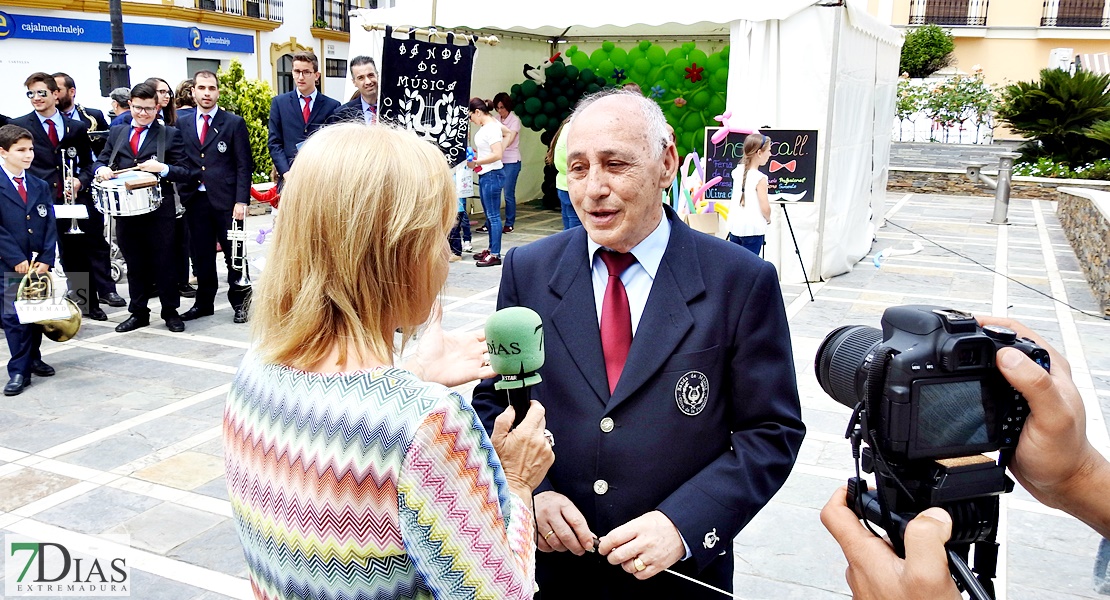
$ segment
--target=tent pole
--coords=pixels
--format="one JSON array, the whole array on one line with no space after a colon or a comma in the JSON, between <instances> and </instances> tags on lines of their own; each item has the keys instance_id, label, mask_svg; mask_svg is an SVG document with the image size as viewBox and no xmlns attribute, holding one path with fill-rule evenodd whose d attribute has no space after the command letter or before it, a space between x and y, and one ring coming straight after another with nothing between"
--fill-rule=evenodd
<instances>
[{"instance_id":1,"label":"tent pole","mask_svg":"<svg viewBox=\"0 0 1110 600\"><path fill-rule=\"evenodd\" d=\"M431 11L431 22L430 26L435 28L436 24L437 0L432 0Z\"/></svg>"},{"instance_id":2,"label":"tent pole","mask_svg":"<svg viewBox=\"0 0 1110 600\"><path fill-rule=\"evenodd\" d=\"M823 184L821 202L819 209L818 228L818 238L815 259L818 267L809 271L817 273L818 281L824 280L823 273L823 251L825 231L826 210L829 194L829 176L831 164L831 159L833 124L836 102L837 75L843 8L842 4L835 7L833 47L829 93L829 103L826 127L824 137L824 159L822 179Z\"/></svg>"}]
</instances>

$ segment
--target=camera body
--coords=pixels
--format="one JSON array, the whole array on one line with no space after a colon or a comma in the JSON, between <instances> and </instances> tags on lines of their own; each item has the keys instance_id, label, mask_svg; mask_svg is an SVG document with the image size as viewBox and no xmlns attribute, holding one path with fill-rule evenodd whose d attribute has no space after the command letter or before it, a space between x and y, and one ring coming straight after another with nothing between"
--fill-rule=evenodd
<instances>
[{"instance_id":1,"label":"camera body","mask_svg":"<svg viewBox=\"0 0 1110 600\"><path fill-rule=\"evenodd\" d=\"M1048 371L1051 364L1047 350L1003 327L981 327L970 313L938 306L908 305L889 308L883 313L881 330L863 326L844 326L828 334L816 356L815 368L819 384L838 402L856 410L848 435L857 451L860 441L868 446L858 455L864 472L875 473L877 489L869 492L865 481L855 478L849 482L849 503L859 516L887 530L897 551L901 553L901 528L919 512L931 506L943 506L954 518L952 542L993 542L998 516L997 495L1011 491L1014 483L1005 475L1005 467L1016 446L1029 410L1025 399L1001 375L994 360L998 349L1009 346L1021 351ZM999 451L997 462L981 453Z\"/></svg>"}]
</instances>

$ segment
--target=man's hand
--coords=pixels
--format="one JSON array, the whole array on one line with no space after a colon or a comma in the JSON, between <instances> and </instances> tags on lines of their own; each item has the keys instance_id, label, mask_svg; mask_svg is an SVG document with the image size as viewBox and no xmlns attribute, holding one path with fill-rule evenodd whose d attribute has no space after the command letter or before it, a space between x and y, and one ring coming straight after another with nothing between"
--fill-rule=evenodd
<instances>
[{"instance_id":1,"label":"man's hand","mask_svg":"<svg viewBox=\"0 0 1110 600\"><path fill-rule=\"evenodd\" d=\"M538 537L537 546L541 552L555 552L569 551L578 556L593 548L595 535L589 528L584 517L577 507L564 495L551 491L546 491L534 496L535 513Z\"/></svg>"},{"instance_id":2,"label":"man's hand","mask_svg":"<svg viewBox=\"0 0 1110 600\"><path fill-rule=\"evenodd\" d=\"M45 263L35 262L33 267L39 275L46 274L51 266Z\"/></svg>"},{"instance_id":3,"label":"man's hand","mask_svg":"<svg viewBox=\"0 0 1110 600\"><path fill-rule=\"evenodd\" d=\"M415 373L425 381L435 382L450 387L464 384L479 379L493 377L495 373L489 365L485 354L487 350L484 332L445 332L442 327L442 309L438 302L433 307L429 321L419 339L415 355L407 361L403 367Z\"/></svg>"},{"instance_id":4,"label":"man's hand","mask_svg":"<svg viewBox=\"0 0 1110 600\"><path fill-rule=\"evenodd\" d=\"M233 220L241 220L245 219L247 212L247 204L238 202L234 204L233 213Z\"/></svg>"},{"instance_id":5,"label":"man's hand","mask_svg":"<svg viewBox=\"0 0 1110 600\"><path fill-rule=\"evenodd\" d=\"M855 514L846 504L846 487L841 487L835 492L821 512L821 520L840 546L847 561L846 579L856 600L881 600L897 598L907 600L956 600L962 597L949 573L945 545L951 534L952 518L941 508L931 508L921 513L908 524L904 536L906 559L900 559L888 544L865 529Z\"/></svg>"},{"instance_id":6,"label":"man's hand","mask_svg":"<svg viewBox=\"0 0 1110 600\"><path fill-rule=\"evenodd\" d=\"M68 180L73 192L75 195L81 191L82 187L80 180L75 177L72 177Z\"/></svg>"},{"instance_id":7,"label":"man's hand","mask_svg":"<svg viewBox=\"0 0 1110 600\"><path fill-rule=\"evenodd\" d=\"M685 548L679 531L669 518L663 513L657 510L645 514L614 529L600 540L599 553L608 557L608 562L615 565L621 565L624 570L642 581L661 572L680 560L685 556ZM638 557L644 567L641 571L635 561Z\"/></svg>"},{"instance_id":8,"label":"man's hand","mask_svg":"<svg viewBox=\"0 0 1110 600\"><path fill-rule=\"evenodd\" d=\"M115 178L115 174L113 170L106 166L102 166L96 170L95 174L95 178L99 180L109 180Z\"/></svg>"},{"instance_id":9,"label":"man's hand","mask_svg":"<svg viewBox=\"0 0 1110 600\"><path fill-rule=\"evenodd\" d=\"M151 158L139 165L140 170L156 174L161 173L166 167L166 165L153 158Z\"/></svg>"},{"instance_id":10,"label":"man's hand","mask_svg":"<svg viewBox=\"0 0 1110 600\"><path fill-rule=\"evenodd\" d=\"M29 269L29 262L25 260L15 266L14 269L17 273L22 274L26 274Z\"/></svg>"}]
</instances>

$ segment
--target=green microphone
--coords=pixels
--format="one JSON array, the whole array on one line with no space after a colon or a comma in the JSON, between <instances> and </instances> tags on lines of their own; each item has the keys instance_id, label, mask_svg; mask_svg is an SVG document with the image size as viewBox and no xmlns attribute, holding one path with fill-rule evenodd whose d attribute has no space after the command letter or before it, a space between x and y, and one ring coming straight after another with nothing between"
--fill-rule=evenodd
<instances>
[{"instance_id":1,"label":"green microphone","mask_svg":"<svg viewBox=\"0 0 1110 600\"><path fill-rule=\"evenodd\" d=\"M544 362L543 329L541 317L534 311L525 307L509 307L497 311L487 319L485 330L491 368L502 377L495 385L496 390L505 390L510 405L515 409L514 427L524 419L530 404L530 387L542 381L538 371Z\"/></svg>"}]
</instances>

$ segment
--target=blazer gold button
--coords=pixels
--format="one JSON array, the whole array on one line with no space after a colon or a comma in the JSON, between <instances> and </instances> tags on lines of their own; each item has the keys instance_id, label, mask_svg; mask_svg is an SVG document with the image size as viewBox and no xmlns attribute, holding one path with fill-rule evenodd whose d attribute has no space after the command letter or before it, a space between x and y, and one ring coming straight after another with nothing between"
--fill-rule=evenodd
<instances>
[{"instance_id":1,"label":"blazer gold button","mask_svg":"<svg viewBox=\"0 0 1110 600\"><path fill-rule=\"evenodd\" d=\"M200 156L202 158L206 157L205 156L204 153L201 153Z\"/></svg>"},{"instance_id":2,"label":"blazer gold button","mask_svg":"<svg viewBox=\"0 0 1110 600\"><path fill-rule=\"evenodd\" d=\"M598 480L594 482L593 488L596 494L601 495L605 494L608 490L608 483L604 480Z\"/></svg>"},{"instance_id":3,"label":"blazer gold button","mask_svg":"<svg viewBox=\"0 0 1110 600\"><path fill-rule=\"evenodd\" d=\"M612 418L606 417L601 420L600 425L601 431L607 433L611 432L614 428L614 422Z\"/></svg>"},{"instance_id":4,"label":"blazer gold button","mask_svg":"<svg viewBox=\"0 0 1110 600\"><path fill-rule=\"evenodd\" d=\"M27 215L26 218L29 222L31 220L31 216L29 215Z\"/></svg>"},{"instance_id":5,"label":"blazer gold button","mask_svg":"<svg viewBox=\"0 0 1110 600\"><path fill-rule=\"evenodd\" d=\"M28 229L28 233L33 233L33 230L32 229Z\"/></svg>"}]
</instances>

